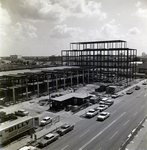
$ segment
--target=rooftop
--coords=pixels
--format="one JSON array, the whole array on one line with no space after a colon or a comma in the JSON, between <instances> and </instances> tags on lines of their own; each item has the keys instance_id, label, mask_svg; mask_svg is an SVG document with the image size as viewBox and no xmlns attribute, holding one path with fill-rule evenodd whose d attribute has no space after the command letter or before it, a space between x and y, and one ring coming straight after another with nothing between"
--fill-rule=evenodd
<instances>
[{"instance_id":1,"label":"rooftop","mask_svg":"<svg viewBox=\"0 0 147 150\"><path fill-rule=\"evenodd\" d=\"M68 93L70 94L63 95L59 97L52 98L52 100L60 102L73 98L79 98L84 99L82 98L86 98L89 96L85 93Z\"/></svg>"}]
</instances>

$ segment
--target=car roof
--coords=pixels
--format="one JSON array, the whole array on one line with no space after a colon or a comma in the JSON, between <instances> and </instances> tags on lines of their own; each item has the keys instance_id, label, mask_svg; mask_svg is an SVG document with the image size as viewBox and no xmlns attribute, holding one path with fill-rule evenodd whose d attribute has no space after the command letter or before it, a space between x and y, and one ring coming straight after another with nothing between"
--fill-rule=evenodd
<instances>
[{"instance_id":1,"label":"car roof","mask_svg":"<svg viewBox=\"0 0 147 150\"><path fill-rule=\"evenodd\" d=\"M108 112L101 112L101 114L108 114Z\"/></svg>"},{"instance_id":2,"label":"car roof","mask_svg":"<svg viewBox=\"0 0 147 150\"><path fill-rule=\"evenodd\" d=\"M50 119L50 117L46 116L48 117L44 117L44 119Z\"/></svg>"},{"instance_id":3,"label":"car roof","mask_svg":"<svg viewBox=\"0 0 147 150\"><path fill-rule=\"evenodd\" d=\"M89 109L89 111L96 111L93 109Z\"/></svg>"},{"instance_id":4,"label":"car roof","mask_svg":"<svg viewBox=\"0 0 147 150\"><path fill-rule=\"evenodd\" d=\"M50 133L44 136L48 137L46 138L50 138L54 136L54 134Z\"/></svg>"}]
</instances>

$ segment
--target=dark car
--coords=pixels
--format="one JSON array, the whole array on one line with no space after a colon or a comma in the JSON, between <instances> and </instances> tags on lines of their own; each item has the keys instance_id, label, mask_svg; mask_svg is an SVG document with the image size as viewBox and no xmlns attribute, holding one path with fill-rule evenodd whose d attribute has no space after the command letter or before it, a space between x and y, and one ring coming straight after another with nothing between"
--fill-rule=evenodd
<instances>
[{"instance_id":1,"label":"dark car","mask_svg":"<svg viewBox=\"0 0 147 150\"><path fill-rule=\"evenodd\" d=\"M136 86L135 89L135 90L139 90L140 88L140 86Z\"/></svg>"},{"instance_id":2,"label":"dark car","mask_svg":"<svg viewBox=\"0 0 147 150\"><path fill-rule=\"evenodd\" d=\"M74 129L74 125L65 124L61 126L57 131L57 133L61 136L65 134Z\"/></svg>"},{"instance_id":3,"label":"dark car","mask_svg":"<svg viewBox=\"0 0 147 150\"><path fill-rule=\"evenodd\" d=\"M129 90L125 93L127 94L131 94L135 91L132 90Z\"/></svg>"}]
</instances>

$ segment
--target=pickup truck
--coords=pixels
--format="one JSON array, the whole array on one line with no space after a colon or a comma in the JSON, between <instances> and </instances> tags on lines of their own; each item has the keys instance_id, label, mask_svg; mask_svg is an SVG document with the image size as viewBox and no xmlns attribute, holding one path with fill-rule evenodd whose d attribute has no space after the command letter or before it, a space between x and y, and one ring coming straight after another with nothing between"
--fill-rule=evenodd
<instances>
[{"instance_id":1,"label":"pickup truck","mask_svg":"<svg viewBox=\"0 0 147 150\"><path fill-rule=\"evenodd\" d=\"M27 110L21 109L17 111L15 111L15 115L20 116L28 116L29 114L29 112L25 111Z\"/></svg>"},{"instance_id":2,"label":"pickup truck","mask_svg":"<svg viewBox=\"0 0 147 150\"><path fill-rule=\"evenodd\" d=\"M50 133L41 138L39 142L38 143L40 147L44 147L53 142L57 140L59 136L59 134L54 133L56 134Z\"/></svg>"},{"instance_id":3,"label":"pickup truck","mask_svg":"<svg viewBox=\"0 0 147 150\"><path fill-rule=\"evenodd\" d=\"M65 124L61 126L57 131L57 133L61 136L65 134L74 129L74 125Z\"/></svg>"}]
</instances>

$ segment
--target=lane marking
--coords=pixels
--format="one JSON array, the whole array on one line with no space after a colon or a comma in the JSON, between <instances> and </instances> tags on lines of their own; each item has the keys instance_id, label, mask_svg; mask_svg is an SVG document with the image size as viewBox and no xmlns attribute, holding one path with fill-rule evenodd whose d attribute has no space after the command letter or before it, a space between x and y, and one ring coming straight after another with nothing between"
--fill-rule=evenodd
<instances>
[{"instance_id":1,"label":"lane marking","mask_svg":"<svg viewBox=\"0 0 147 150\"><path fill-rule=\"evenodd\" d=\"M141 108L141 109L144 108L144 104Z\"/></svg>"},{"instance_id":2,"label":"lane marking","mask_svg":"<svg viewBox=\"0 0 147 150\"><path fill-rule=\"evenodd\" d=\"M67 145L60 150L63 150L69 146Z\"/></svg>"},{"instance_id":3,"label":"lane marking","mask_svg":"<svg viewBox=\"0 0 147 150\"><path fill-rule=\"evenodd\" d=\"M114 113L110 113L113 114L117 111L112 112Z\"/></svg>"},{"instance_id":4,"label":"lane marking","mask_svg":"<svg viewBox=\"0 0 147 150\"><path fill-rule=\"evenodd\" d=\"M132 116L134 116L139 112L137 112Z\"/></svg>"},{"instance_id":5,"label":"lane marking","mask_svg":"<svg viewBox=\"0 0 147 150\"><path fill-rule=\"evenodd\" d=\"M86 132L79 136L82 137L83 136L91 130L87 130Z\"/></svg>"},{"instance_id":6,"label":"lane marking","mask_svg":"<svg viewBox=\"0 0 147 150\"><path fill-rule=\"evenodd\" d=\"M101 150L101 148L98 149Z\"/></svg>"},{"instance_id":7,"label":"lane marking","mask_svg":"<svg viewBox=\"0 0 147 150\"><path fill-rule=\"evenodd\" d=\"M127 113L125 112L122 114L116 119L112 122L100 132L96 135L90 140L82 146L79 150L82 150L93 141L100 135L108 128L113 124L124 115Z\"/></svg>"},{"instance_id":8,"label":"lane marking","mask_svg":"<svg viewBox=\"0 0 147 150\"><path fill-rule=\"evenodd\" d=\"M147 95L146 93L144 96L145 98Z\"/></svg>"},{"instance_id":9,"label":"lane marking","mask_svg":"<svg viewBox=\"0 0 147 150\"><path fill-rule=\"evenodd\" d=\"M129 121L129 120L123 125L124 127Z\"/></svg>"},{"instance_id":10,"label":"lane marking","mask_svg":"<svg viewBox=\"0 0 147 150\"><path fill-rule=\"evenodd\" d=\"M109 140L111 140L118 132L118 131L112 136L111 137Z\"/></svg>"}]
</instances>

